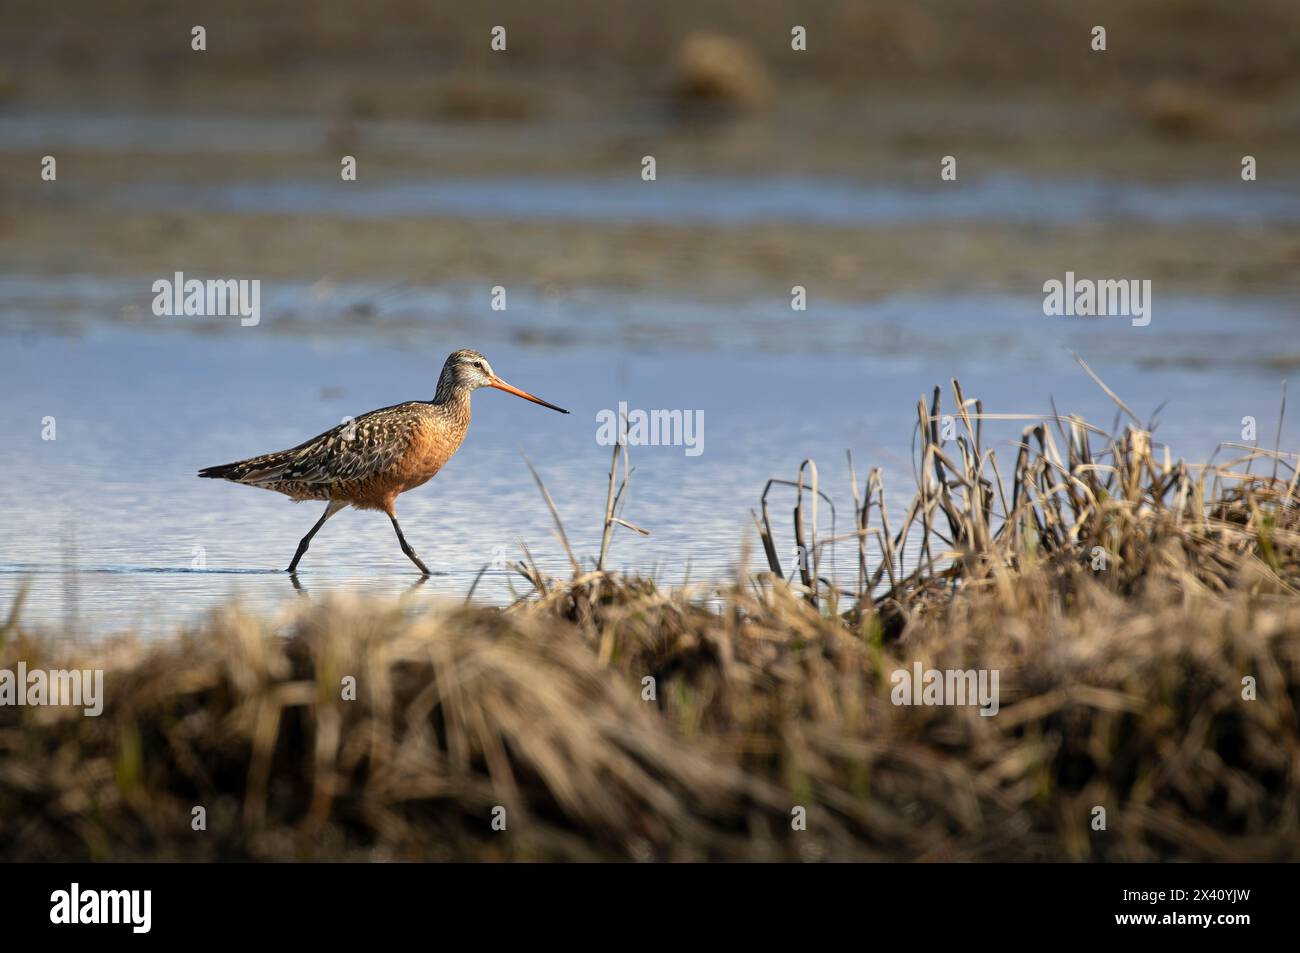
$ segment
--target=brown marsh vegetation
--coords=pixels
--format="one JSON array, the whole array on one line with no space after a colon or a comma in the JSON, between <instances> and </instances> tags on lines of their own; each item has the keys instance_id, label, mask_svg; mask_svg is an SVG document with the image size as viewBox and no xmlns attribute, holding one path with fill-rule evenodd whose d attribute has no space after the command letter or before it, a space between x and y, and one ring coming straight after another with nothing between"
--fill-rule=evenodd
<instances>
[{"instance_id":1,"label":"brown marsh vegetation","mask_svg":"<svg viewBox=\"0 0 1300 953\"><path fill-rule=\"evenodd\" d=\"M817 508L832 502L810 460L791 482L770 484L755 515L769 571L672 593L605 568L628 490L628 461L615 449L601 556L589 570L574 556L571 578L546 578L527 557L516 567L532 591L505 609L467 605L417 614L395 604L307 603L277 623L232 608L160 645L117 641L77 650L24 630L18 605L0 633L0 667L103 667L108 703L98 719L67 708L0 708L0 857L23 860L90 859L1230 860L1300 858L1300 523L1297 456L1253 447L1225 447L1224 462L1195 467L1173 458L1124 404L1109 432L1070 415L1030 421L1009 459L984 444L985 422L1016 418L987 412L953 381L951 410L936 393L918 405L917 491L899 505L887 499L878 470L853 483L853 525L836 542L856 554L856 586L825 576L821 565L835 537L816 538ZM918 663L934 669L998 669L1001 710L985 718L974 707L893 705L890 674ZM810 555L791 571L779 559L773 508L792 491L794 536ZM192 829L194 807L206 809L206 831ZM492 827L495 807L505 808L505 831ZM346 677L355 678L355 701L342 698Z\"/></svg>"}]
</instances>

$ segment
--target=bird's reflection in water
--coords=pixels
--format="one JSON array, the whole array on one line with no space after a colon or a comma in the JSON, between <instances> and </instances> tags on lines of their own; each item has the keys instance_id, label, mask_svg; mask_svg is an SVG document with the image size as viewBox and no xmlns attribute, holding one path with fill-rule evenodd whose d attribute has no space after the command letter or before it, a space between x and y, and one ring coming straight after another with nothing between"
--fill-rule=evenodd
<instances>
[{"instance_id":1,"label":"bird's reflection in water","mask_svg":"<svg viewBox=\"0 0 1300 953\"><path fill-rule=\"evenodd\" d=\"M407 599L428 582L430 575L419 575L414 582L401 593L400 598ZM310 592L302 583L298 574L295 572L287 574L293 587L301 597L310 598Z\"/></svg>"},{"instance_id":2,"label":"bird's reflection in water","mask_svg":"<svg viewBox=\"0 0 1300 953\"><path fill-rule=\"evenodd\" d=\"M430 577L429 575L422 575L417 577L415 581L401 594L403 599L408 598L427 583Z\"/></svg>"}]
</instances>

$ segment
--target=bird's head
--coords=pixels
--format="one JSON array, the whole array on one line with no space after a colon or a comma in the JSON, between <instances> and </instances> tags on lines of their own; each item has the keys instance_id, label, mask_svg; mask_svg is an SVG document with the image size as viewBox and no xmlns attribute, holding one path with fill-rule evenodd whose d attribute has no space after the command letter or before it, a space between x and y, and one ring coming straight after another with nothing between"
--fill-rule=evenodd
<instances>
[{"instance_id":1,"label":"bird's head","mask_svg":"<svg viewBox=\"0 0 1300 953\"><path fill-rule=\"evenodd\" d=\"M486 358L478 351L466 348L455 351L447 358L440 377L438 389L439 395L446 395L456 390L472 391L485 387L499 389L562 413L567 411L507 383L496 375Z\"/></svg>"}]
</instances>

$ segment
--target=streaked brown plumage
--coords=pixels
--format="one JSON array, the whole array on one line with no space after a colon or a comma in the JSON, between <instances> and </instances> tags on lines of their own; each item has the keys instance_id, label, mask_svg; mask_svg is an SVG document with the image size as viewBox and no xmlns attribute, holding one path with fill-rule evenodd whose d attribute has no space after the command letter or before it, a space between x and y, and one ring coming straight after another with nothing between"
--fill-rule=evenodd
<instances>
[{"instance_id":1,"label":"streaked brown plumage","mask_svg":"<svg viewBox=\"0 0 1300 953\"><path fill-rule=\"evenodd\" d=\"M495 387L561 412L568 412L506 383L496 376L485 358L477 351L462 348L447 357L433 401L413 401L375 410L333 428L293 448L200 470L199 477L225 479L282 493L296 501L319 500L328 504L323 516L301 542L287 571L294 572L311 539L329 517L349 505L355 508L381 510L390 517L404 552L426 576L430 572L405 540L395 514L396 497L429 481L460 447L470 425L470 393L481 387Z\"/></svg>"}]
</instances>

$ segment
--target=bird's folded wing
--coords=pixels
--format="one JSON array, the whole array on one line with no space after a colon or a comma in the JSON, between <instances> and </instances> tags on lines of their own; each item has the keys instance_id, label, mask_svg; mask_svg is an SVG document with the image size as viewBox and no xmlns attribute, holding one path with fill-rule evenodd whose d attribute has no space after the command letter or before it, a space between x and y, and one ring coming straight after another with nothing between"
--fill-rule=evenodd
<instances>
[{"instance_id":1,"label":"bird's folded wing","mask_svg":"<svg viewBox=\"0 0 1300 953\"><path fill-rule=\"evenodd\" d=\"M362 480L385 471L399 460L411 444L413 424L410 420L386 418L372 420L362 417L355 421L344 423L295 448L252 461L241 482L249 483L270 483L289 482L313 484Z\"/></svg>"}]
</instances>

